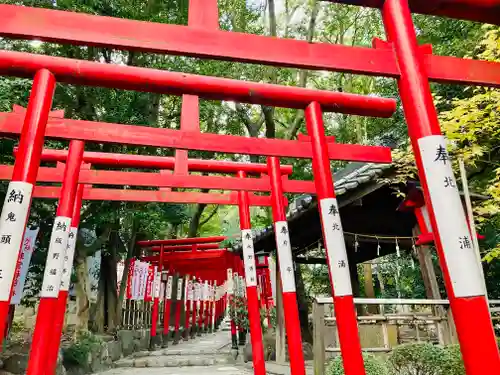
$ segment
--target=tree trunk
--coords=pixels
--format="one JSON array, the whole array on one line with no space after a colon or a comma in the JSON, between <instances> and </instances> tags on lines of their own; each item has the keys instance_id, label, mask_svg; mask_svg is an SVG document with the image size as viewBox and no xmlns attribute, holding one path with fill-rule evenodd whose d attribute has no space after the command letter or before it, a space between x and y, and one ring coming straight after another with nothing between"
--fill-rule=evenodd
<instances>
[{"instance_id":1,"label":"tree trunk","mask_svg":"<svg viewBox=\"0 0 500 375\"><path fill-rule=\"evenodd\" d=\"M75 254L75 265L76 277L77 279L74 286L76 296L77 314L76 334L88 331L88 324L90 316L90 302L89 298L90 294L90 282L87 263L87 255L84 246L77 246Z\"/></svg>"},{"instance_id":2,"label":"tree trunk","mask_svg":"<svg viewBox=\"0 0 500 375\"><path fill-rule=\"evenodd\" d=\"M74 285L76 297L77 311L77 321L75 333L85 332L89 330L90 310L90 299L91 291L87 260L87 255L93 253L102 246L103 242L108 240L111 228L107 227L100 236L91 246L87 247L84 244L84 240L79 237L77 241L75 252L75 265L76 281Z\"/></svg>"},{"instance_id":3,"label":"tree trunk","mask_svg":"<svg viewBox=\"0 0 500 375\"><path fill-rule=\"evenodd\" d=\"M196 210L191 219L188 233L188 237L196 237L198 233L199 226L202 214L207 205L205 204L198 204L196 208ZM209 191L205 189L203 192L207 192Z\"/></svg>"},{"instance_id":4,"label":"tree trunk","mask_svg":"<svg viewBox=\"0 0 500 375\"><path fill-rule=\"evenodd\" d=\"M93 321L93 330L98 333L113 332L119 323L117 317L117 305L118 301L117 290L117 282L116 278L117 272L117 261L116 257L118 242L121 241L119 237L118 228L115 227L115 231L113 232L107 249L101 251L101 260L99 278L99 283L98 296L95 308L95 315Z\"/></svg>"}]
</instances>

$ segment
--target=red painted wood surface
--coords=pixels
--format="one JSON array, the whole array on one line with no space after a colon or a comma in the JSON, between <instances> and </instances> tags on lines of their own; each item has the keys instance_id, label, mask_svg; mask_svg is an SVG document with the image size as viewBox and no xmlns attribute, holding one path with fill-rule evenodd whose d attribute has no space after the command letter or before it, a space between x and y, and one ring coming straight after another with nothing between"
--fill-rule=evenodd
<instances>
[{"instance_id":1,"label":"red painted wood surface","mask_svg":"<svg viewBox=\"0 0 500 375\"><path fill-rule=\"evenodd\" d=\"M306 69L335 71L392 77L399 77L399 71L393 51L322 43L309 43L302 41L223 31L204 30L192 27L145 22L54 10L23 7L21 12L20 7L8 5L0 5L0 35L25 39L33 39L80 45L111 47L119 49L182 55ZM488 85L496 86L500 85L500 64L450 57L445 58L429 55L424 58L430 80L439 82ZM412 3L429 4L428 12L416 9L425 13L437 12L436 14L453 16L492 23L500 25L500 15L498 0L411 0ZM341 0L359 3L363 0ZM372 4L379 5L380 0L375 0ZM437 3L441 3L441 8L433 7ZM88 26L84 29L78 26L83 24Z\"/></svg>"},{"instance_id":2,"label":"red painted wood surface","mask_svg":"<svg viewBox=\"0 0 500 375\"><path fill-rule=\"evenodd\" d=\"M227 205L238 205L236 191L229 194L221 193L175 192L168 192L148 190L110 189L92 188L88 188L84 190L83 200L113 201L134 202L153 202L179 204L193 204L197 203ZM34 198L56 199L60 196L60 187L48 186L36 186L33 195ZM271 202L269 196L260 196L251 194L250 199L250 205L255 206L270 206Z\"/></svg>"},{"instance_id":3,"label":"red painted wood surface","mask_svg":"<svg viewBox=\"0 0 500 375\"><path fill-rule=\"evenodd\" d=\"M159 173L143 172L132 172L97 170L82 170L79 176L79 183L97 185L115 185L150 187L173 187L189 189L189 188L196 189L198 188L220 190L243 190L259 192L266 192L270 191L270 183L268 177L258 178L249 178L241 179L236 177L222 176L180 175L160 175ZM289 180L283 175L283 183L285 191L291 193L314 193L315 190L313 181ZM63 173L60 168L40 167L37 177L37 181L50 182L61 182ZM9 180L12 175L13 166L7 165L0 165L0 180ZM164 192L166 193L173 194L172 192Z\"/></svg>"},{"instance_id":4,"label":"red painted wood surface","mask_svg":"<svg viewBox=\"0 0 500 375\"><path fill-rule=\"evenodd\" d=\"M83 158L84 162L94 165L118 166L124 168L173 169L174 169L176 160L172 157L145 155L111 153L97 152L85 152ZM196 171L220 173L236 173L239 171L244 171L250 173L267 173L267 165L262 163L238 162L222 160L210 159L205 160L201 159L187 159L187 166L189 171ZM65 162L67 157L68 151L64 150L49 149L45 148L42 153L41 160L49 162ZM281 168L281 174L291 174L293 171L293 166L284 164ZM14 155L17 155L17 146L14 150ZM66 121L71 122L71 120Z\"/></svg>"},{"instance_id":5,"label":"red painted wood surface","mask_svg":"<svg viewBox=\"0 0 500 375\"><path fill-rule=\"evenodd\" d=\"M252 138L241 136L186 132L180 130L162 129L140 126L73 120L50 118L47 125L46 138L71 140L75 139L103 143L111 143L171 148L179 148L202 151L208 151L224 153L287 157L294 158L312 158L311 145L307 142L260 138ZM329 150L329 158L334 160L372 162L376 163L392 163L390 147L368 146L352 144L330 144ZM0 113L0 134L7 135L19 135L22 127L20 120L24 117L15 113Z\"/></svg>"},{"instance_id":6,"label":"red painted wood surface","mask_svg":"<svg viewBox=\"0 0 500 375\"><path fill-rule=\"evenodd\" d=\"M48 69L54 74L58 82L73 84L85 85L177 95L188 94L212 100L225 100L279 107L303 109L312 101L317 101L325 111L365 116L390 117L396 110L396 103L394 99L296 87L254 82L168 71L162 70L114 64L104 64L97 62L1 50L0 55L0 74L19 77L32 77L39 69Z\"/></svg>"},{"instance_id":7,"label":"red painted wood surface","mask_svg":"<svg viewBox=\"0 0 500 375\"><path fill-rule=\"evenodd\" d=\"M209 243L218 242L222 242L228 238L225 236L211 236L209 237L203 237L181 238L174 239L154 240L146 240L136 242L140 246L146 246L169 245L195 244Z\"/></svg>"}]
</instances>

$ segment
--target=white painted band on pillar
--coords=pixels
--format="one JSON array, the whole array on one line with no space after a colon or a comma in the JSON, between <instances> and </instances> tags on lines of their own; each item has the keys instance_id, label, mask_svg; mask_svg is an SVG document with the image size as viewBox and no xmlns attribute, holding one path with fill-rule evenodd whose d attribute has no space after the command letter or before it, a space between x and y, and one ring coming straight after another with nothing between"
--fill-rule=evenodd
<instances>
[{"instance_id":1,"label":"white painted band on pillar","mask_svg":"<svg viewBox=\"0 0 500 375\"><path fill-rule=\"evenodd\" d=\"M200 283L196 282L195 281L194 288L194 299L196 302L200 301L201 296L200 287Z\"/></svg>"},{"instance_id":2,"label":"white painted band on pillar","mask_svg":"<svg viewBox=\"0 0 500 375\"><path fill-rule=\"evenodd\" d=\"M485 296L484 284L474 250L473 244L456 181L452 169L450 157L446 149L446 141L443 135L434 135L419 139L418 143L421 155L431 202L437 225L445 259L451 280L455 297L462 297Z\"/></svg>"},{"instance_id":3,"label":"white painted band on pillar","mask_svg":"<svg viewBox=\"0 0 500 375\"><path fill-rule=\"evenodd\" d=\"M208 281L205 281L203 287L202 296L202 300L206 302L207 301L209 301L209 286Z\"/></svg>"},{"instance_id":4,"label":"white painted band on pillar","mask_svg":"<svg viewBox=\"0 0 500 375\"><path fill-rule=\"evenodd\" d=\"M177 291L176 300L179 301L182 299L182 292L183 278L181 277L179 277L177 281Z\"/></svg>"},{"instance_id":5,"label":"white painted band on pillar","mask_svg":"<svg viewBox=\"0 0 500 375\"><path fill-rule=\"evenodd\" d=\"M61 282L60 290L65 291L69 291L73 263L76 245L77 239L78 228L74 227L71 227L68 237L66 253L64 260Z\"/></svg>"},{"instance_id":6,"label":"white painted band on pillar","mask_svg":"<svg viewBox=\"0 0 500 375\"><path fill-rule=\"evenodd\" d=\"M189 280L187 283L187 300L189 301L193 301L194 299L193 284L192 280Z\"/></svg>"},{"instance_id":7,"label":"white painted band on pillar","mask_svg":"<svg viewBox=\"0 0 500 375\"><path fill-rule=\"evenodd\" d=\"M55 218L50 240L43 280L42 287L40 294L42 298L57 298L60 290L62 274L70 230L71 218L59 216Z\"/></svg>"},{"instance_id":8,"label":"white painted band on pillar","mask_svg":"<svg viewBox=\"0 0 500 375\"><path fill-rule=\"evenodd\" d=\"M243 258L245 270L246 285L249 287L256 286L257 282L256 265L254 251L254 247L252 231L251 229L245 229L241 231L243 254Z\"/></svg>"},{"instance_id":9,"label":"white painted band on pillar","mask_svg":"<svg viewBox=\"0 0 500 375\"><path fill-rule=\"evenodd\" d=\"M337 200L334 198L325 198L320 201L320 209L325 239L325 246L329 261L329 270L333 283L334 296L347 296L352 295L352 290L349 267L346 248Z\"/></svg>"},{"instance_id":10,"label":"white painted band on pillar","mask_svg":"<svg viewBox=\"0 0 500 375\"><path fill-rule=\"evenodd\" d=\"M8 301L9 299L23 237L24 231L28 216L33 188L33 185L25 182L13 181L9 183L0 219L0 301Z\"/></svg>"},{"instance_id":11,"label":"white painted band on pillar","mask_svg":"<svg viewBox=\"0 0 500 375\"><path fill-rule=\"evenodd\" d=\"M172 299L173 283L173 278L172 276L168 276L166 290L166 298L167 300L171 300Z\"/></svg>"},{"instance_id":12,"label":"white painted band on pillar","mask_svg":"<svg viewBox=\"0 0 500 375\"><path fill-rule=\"evenodd\" d=\"M160 298L161 292L161 272L158 272L158 268L156 265L154 268L155 279L154 277L154 298Z\"/></svg>"},{"instance_id":13,"label":"white painted band on pillar","mask_svg":"<svg viewBox=\"0 0 500 375\"><path fill-rule=\"evenodd\" d=\"M275 223L275 234L278 257L281 279L282 282L283 292L294 292L296 291L293 261L292 256L291 244L289 234L288 225L286 221L279 221Z\"/></svg>"},{"instance_id":14,"label":"white painted band on pillar","mask_svg":"<svg viewBox=\"0 0 500 375\"><path fill-rule=\"evenodd\" d=\"M234 285L233 276L233 272L231 268L228 268L227 271L227 294L229 295L233 295L234 293Z\"/></svg>"}]
</instances>

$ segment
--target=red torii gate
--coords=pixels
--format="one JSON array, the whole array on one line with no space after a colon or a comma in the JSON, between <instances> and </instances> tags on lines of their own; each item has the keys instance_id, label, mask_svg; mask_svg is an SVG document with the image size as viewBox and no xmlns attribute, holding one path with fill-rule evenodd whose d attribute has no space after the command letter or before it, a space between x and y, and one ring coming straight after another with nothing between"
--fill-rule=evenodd
<instances>
[{"instance_id":1,"label":"red torii gate","mask_svg":"<svg viewBox=\"0 0 500 375\"><path fill-rule=\"evenodd\" d=\"M222 239L226 237L206 237L204 238L188 238L165 240L139 241L137 245L144 246L151 246L151 244L159 244L160 254L141 258L144 260L158 263L159 270L161 271L165 263L176 263L174 269L178 272L180 261L189 263L195 260L206 260L210 261L208 265L204 265L200 268L204 270L212 266L218 269L224 269L225 274L226 263L213 261L218 258L227 262L227 256L232 255L224 249L205 251L199 249L208 241ZM192 247L192 251L185 251L168 253L163 250L168 247L177 250L181 250L188 246ZM179 327L180 311L176 311L175 335ZM154 319L152 330L152 336L156 336L156 322ZM165 312L165 320L169 315L169 306L167 301ZM164 335L168 333L168 327L164 324ZM199 262L195 262L198 269L201 266ZM175 243L176 245L164 246L165 243L170 244ZM186 298L186 308L190 308ZM158 305L158 300L155 300L155 305ZM152 246L151 249L154 249L158 246ZM196 271L197 275L202 271ZM193 271L189 266L188 270ZM188 317L186 317L186 322L188 321ZM187 327L187 323L184 325Z\"/></svg>"},{"instance_id":2,"label":"red torii gate","mask_svg":"<svg viewBox=\"0 0 500 375\"><path fill-rule=\"evenodd\" d=\"M147 257L143 257L144 260L158 262L159 273L162 271L164 263L171 263L177 259L176 265L173 269L178 270L179 260L188 261L198 259L210 260L212 265L215 258L228 255L227 251L203 251L206 249L212 249L220 247L218 243L210 243L223 241L228 238L224 236L211 236L213 237L169 239L161 240L145 240L136 242L138 246L149 247L151 251L159 251L158 255ZM151 332L152 340L157 341L156 337L157 313L159 301L155 299L153 307L153 323ZM170 305L167 300L164 313L164 321L169 317L170 309ZM175 337L180 324L177 320L177 313L176 311ZM225 267L226 263L216 262L216 268ZM168 327L165 323L163 335L168 337ZM186 251L166 253L170 251L187 250L192 249L188 252ZM189 305L186 299L186 308L188 309ZM194 320L193 322L193 330L195 329ZM204 264L203 269L207 268ZM188 317L186 317L186 322L188 321Z\"/></svg>"},{"instance_id":3,"label":"red torii gate","mask_svg":"<svg viewBox=\"0 0 500 375\"><path fill-rule=\"evenodd\" d=\"M183 175L179 176L162 176L161 181L150 173L133 172L95 171L84 171L80 173L79 182L91 184L110 184L114 185L118 183L136 185L152 185L173 187L178 186L183 186L225 189L242 189L260 191L268 191L276 188L269 179L247 179L243 174L237 179L226 177L196 176ZM290 350L295 353L293 357L293 368L302 368L303 364L299 324L296 303L294 281L288 283L290 291L286 304L287 308L285 313L288 323ZM386 162L390 160L388 149L382 147L370 146L343 145L340 150L334 147L336 158L350 160L362 160L375 162L382 161ZM258 331L251 335L254 346L254 363L260 363L263 367L263 348L261 339L260 316L258 308L258 297L255 285L251 285L251 290L248 295L250 309L249 313L252 331ZM314 192L311 181L291 181L285 177L277 179L283 185L280 189L290 192ZM240 209L245 206L244 200L246 199L250 202L253 197L247 193L240 193L238 195L238 202ZM53 172L40 167L39 175L50 181L57 180L57 177L43 174ZM283 205L276 207L281 207L281 216L285 217L284 206L285 202L283 191L274 195L278 201L283 199ZM272 167L268 166L268 173L272 175L276 174L281 176L279 163ZM311 140L307 137L300 136L299 140L291 143L300 146ZM287 239L288 247L277 246L280 253L289 254L291 250ZM290 266L283 264L282 270L288 270L286 277L294 279ZM288 264L290 263L291 255L282 255L281 259ZM17 125L13 116L9 116L9 124ZM118 162L116 158L108 159L114 165ZM247 262L255 262L253 258L247 258ZM130 160L121 160L125 163L130 163ZM247 250L249 245L253 247L253 242L245 247ZM257 279L255 275L249 278ZM249 199L243 197L248 194ZM240 217L245 220L242 216L240 211ZM16 131L16 128L9 131Z\"/></svg>"},{"instance_id":4,"label":"red torii gate","mask_svg":"<svg viewBox=\"0 0 500 375\"><path fill-rule=\"evenodd\" d=\"M133 155L125 156L118 154L93 153L88 152L82 156L84 161L93 163L126 167L130 166L143 168L148 167L148 162L152 162L154 167L172 168L172 158L153 157ZM137 172L112 172L108 179L96 175L97 179L85 178L85 174L89 170L84 170L76 177L80 183L106 184L116 185L120 183L125 184L147 186L157 184L162 187L161 181L154 181L146 176L151 174L140 174L141 178L137 177ZM205 168L213 172L231 173L237 170L253 173L261 173L267 170L267 166L262 164L211 161L205 164L203 160L187 159L187 165L191 164L196 168ZM210 186L201 184L201 181L207 180L215 182L211 187L240 189L244 187L245 180L252 183L256 180L239 178L235 180L228 177L217 177L211 180L209 176L203 176L202 180L196 179L195 186L206 187ZM40 160L49 161L65 161L68 156L68 152L63 150L43 150ZM153 313L154 320L153 324L151 345L156 346L159 338L156 333L156 329L158 314L158 299L154 298ZM50 181L59 179L51 174L55 171L40 167L39 177ZM292 190L302 191L305 184L301 181L291 181L285 178ZM181 187L186 187L185 178L171 182L168 186ZM291 173L291 166L280 167L280 172ZM257 294L252 302L257 306ZM101 171L105 176L109 175L109 171ZM168 179L171 175L164 175L162 180ZM190 195L184 191L183 197ZM261 186L257 186L257 190L261 190ZM199 203L195 196L194 201ZM193 176L180 176L188 178ZM256 334L257 340L260 335ZM176 334L178 328L176 323ZM54 348L59 345L55 343ZM230 184L226 183L229 179ZM54 349L53 353L58 352Z\"/></svg>"},{"instance_id":5,"label":"red torii gate","mask_svg":"<svg viewBox=\"0 0 500 375\"><path fill-rule=\"evenodd\" d=\"M148 157L135 156L124 158L119 155L106 154L100 153L99 158L95 158L94 154L90 153L86 156L95 163L109 163L128 166L133 165L143 167L147 165ZM247 163L222 162L218 168L217 161L212 161L209 165L212 171L230 172L234 171L235 167L245 170L247 170L251 173L262 171L265 165L258 165ZM96 180L86 181L84 176L85 170L79 175L73 175L74 180L68 183L72 184L88 182L92 182L96 184L115 184L119 181L123 182L123 177L132 174L134 178L130 178L126 179L129 184L136 184L134 172L116 172L113 179ZM40 168L38 179L40 179L52 182L61 180L61 175L56 172L61 172L62 168L57 169L49 168ZM54 158L54 150L43 151L41 158L43 160L47 159L51 161L56 160L62 160L68 157L68 151L57 151ZM190 192L179 193L183 198L184 202L190 201L199 203L198 195L190 196ZM63 315L65 310L61 307L65 305L67 296L62 292L58 300L58 306ZM162 165L166 167L172 167L169 158L163 163L160 157L153 160L155 166ZM8 166L3 166L3 172L12 173L12 167ZM53 343L51 352L57 354L58 343ZM68 166L72 165L74 167L82 162L75 160L71 163L68 159ZM182 186L181 182L176 182L169 184L172 186ZM83 144L73 141L71 142L77 144L83 152ZM289 174L290 168L286 166L284 169ZM141 181L139 185L149 185L145 182ZM57 325L58 329L62 329L62 323ZM219 178L218 182L222 181L228 177L223 177L223 179ZM198 165L203 165L203 162L197 161ZM238 183L242 183L245 181L238 179ZM154 316L157 316L157 311L155 311ZM69 263L72 264L72 256ZM292 187L295 182L291 181ZM298 182L300 187L302 182ZM81 157L84 158L85 154ZM156 303L155 307L158 307Z\"/></svg>"},{"instance_id":6,"label":"red torii gate","mask_svg":"<svg viewBox=\"0 0 500 375\"><path fill-rule=\"evenodd\" d=\"M440 180L453 174L448 163L434 162L436 150L447 157L427 81L481 84L498 86L500 82L500 65L488 62L430 55L428 50L419 50L407 0L364 1L352 0L355 4L377 6L381 8L390 44L375 44L375 49L319 44L227 32L202 30L198 25L217 25L217 8L215 0L191 0L190 27L162 25L49 10L41 10L2 5L0 9L3 21L0 35L162 53L169 53L313 69L319 69L388 76L397 78L430 215L468 375L482 374L486 370L500 373L500 362L478 268L467 249L460 249L459 240L470 236L463 212L453 215L451 221L442 215L451 207L457 210L458 191L441 191ZM334 196L329 165L325 161L327 147L319 118L322 110L335 110L351 113L371 114L374 107L353 97L350 105L343 100L336 109L324 94L301 91L291 92L273 85L262 85L171 73L126 67L113 67L89 62L3 51L0 55L0 72L12 75L32 77L38 71L25 123L31 138L21 137L22 155L19 164L34 160L33 165L16 170L12 181L24 181L30 186L15 184L26 188L30 195L38 166L37 159L53 90L54 78L50 71L62 82L90 84L177 94L182 93L254 103L308 109L306 118L314 152L308 147L287 152L261 140L227 144L220 135L193 135L186 131L169 134L162 129L149 130L139 129L126 135L113 132L86 134L93 141L139 144L148 136L148 145L212 151L282 156L309 157L314 156L313 160L319 201L335 209ZM498 23L498 0L432 0L426 7L423 1L413 0L412 4L416 10ZM351 313L339 318L340 338L346 374L364 374L359 342L349 341L356 329ZM336 307L349 306L350 292L332 274ZM339 245L339 239L326 230L328 256L336 261L333 245ZM47 128L47 135L58 137L56 128L68 136L71 132L60 125ZM88 127L72 131L72 138L79 138ZM477 318L473 327L467 320L470 313ZM304 373L292 363L292 373ZM26 148L28 139L34 141L35 147ZM256 367L256 373L263 373L263 365ZM323 223L330 217L322 210ZM474 343L478 336L482 347ZM76 25L86 24L84 31ZM168 41L159 35L170 35Z\"/></svg>"}]
</instances>

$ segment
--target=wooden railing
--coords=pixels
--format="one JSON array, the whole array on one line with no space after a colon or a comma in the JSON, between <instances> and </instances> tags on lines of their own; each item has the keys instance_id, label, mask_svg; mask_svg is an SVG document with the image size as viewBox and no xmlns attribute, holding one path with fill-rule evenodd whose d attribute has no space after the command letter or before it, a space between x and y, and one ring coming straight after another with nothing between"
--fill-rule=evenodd
<instances>
[{"instance_id":1,"label":"wooden railing","mask_svg":"<svg viewBox=\"0 0 500 375\"><path fill-rule=\"evenodd\" d=\"M407 342L427 341L442 345L449 345L457 342L455 329L449 306L448 300L386 299L355 298L354 302L358 312L358 320L361 344L364 352L390 352L394 346ZM325 364L328 359L340 352L338 334L336 327L336 320L333 310L333 300L330 296L323 298L316 298L313 305L313 326L314 342L313 346L315 375L325 375ZM490 301L493 322L500 325L500 300Z\"/></svg>"},{"instance_id":2,"label":"wooden railing","mask_svg":"<svg viewBox=\"0 0 500 375\"><path fill-rule=\"evenodd\" d=\"M131 330L140 329L146 329L151 327L152 302L140 301L136 301L126 300L123 305L122 312L122 328ZM159 324L162 325L163 315L161 312L159 316L160 320ZM163 303L160 304L160 309L163 310Z\"/></svg>"}]
</instances>

